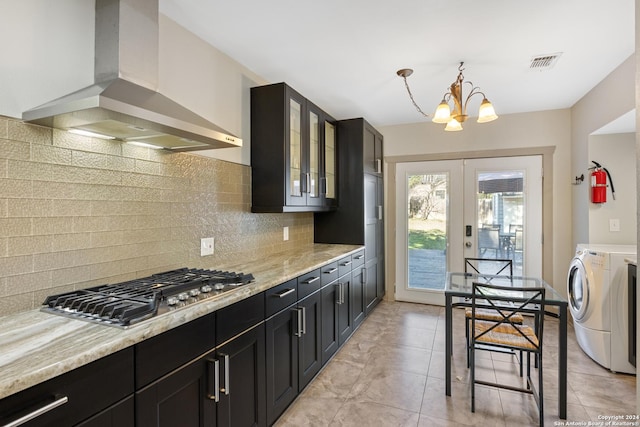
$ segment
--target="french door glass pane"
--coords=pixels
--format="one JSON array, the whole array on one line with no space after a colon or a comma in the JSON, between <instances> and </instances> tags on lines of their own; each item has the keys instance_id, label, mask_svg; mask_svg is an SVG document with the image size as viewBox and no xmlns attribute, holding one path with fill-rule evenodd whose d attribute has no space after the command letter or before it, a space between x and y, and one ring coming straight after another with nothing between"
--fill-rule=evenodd
<instances>
[{"instance_id":1,"label":"french door glass pane","mask_svg":"<svg viewBox=\"0 0 640 427\"><path fill-rule=\"evenodd\" d=\"M482 172L477 174L477 239L478 257L496 259L512 259L514 275L522 275L524 255L524 237L523 232L525 205L525 201L523 189L524 179L524 171L515 171Z\"/></svg>"},{"instance_id":2,"label":"french door glass pane","mask_svg":"<svg viewBox=\"0 0 640 427\"><path fill-rule=\"evenodd\" d=\"M443 289L446 280L447 260L446 256L447 238L449 176L447 172L412 175L407 176L408 214L408 288Z\"/></svg>"}]
</instances>

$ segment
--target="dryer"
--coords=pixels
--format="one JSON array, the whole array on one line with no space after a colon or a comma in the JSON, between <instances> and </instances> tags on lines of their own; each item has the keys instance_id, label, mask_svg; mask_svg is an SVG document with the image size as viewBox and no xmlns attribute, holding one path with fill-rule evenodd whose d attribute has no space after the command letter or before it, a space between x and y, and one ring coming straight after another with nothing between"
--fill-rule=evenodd
<instances>
[{"instance_id":1,"label":"dryer","mask_svg":"<svg viewBox=\"0 0 640 427\"><path fill-rule=\"evenodd\" d=\"M628 362L628 299L626 259L636 257L636 245L610 245L578 244L576 250L576 254L571 262L567 278L567 294L577 340L584 352L601 365L615 372L635 373L635 367Z\"/></svg>"}]
</instances>

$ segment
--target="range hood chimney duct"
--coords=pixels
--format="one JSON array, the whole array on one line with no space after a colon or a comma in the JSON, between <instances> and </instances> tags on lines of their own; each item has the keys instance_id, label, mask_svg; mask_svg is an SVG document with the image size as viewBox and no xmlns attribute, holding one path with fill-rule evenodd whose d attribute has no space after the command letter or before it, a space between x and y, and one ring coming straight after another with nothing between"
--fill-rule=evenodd
<instances>
[{"instance_id":1,"label":"range hood chimney duct","mask_svg":"<svg viewBox=\"0 0 640 427\"><path fill-rule=\"evenodd\" d=\"M187 151L242 146L242 141L211 122L158 92L159 13L158 0L95 0L95 53L94 84L23 113L23 120L31 123L68 130L76 129L108 136L127 142L137 141L173 151Z\"/></svg>"}]
</instances>

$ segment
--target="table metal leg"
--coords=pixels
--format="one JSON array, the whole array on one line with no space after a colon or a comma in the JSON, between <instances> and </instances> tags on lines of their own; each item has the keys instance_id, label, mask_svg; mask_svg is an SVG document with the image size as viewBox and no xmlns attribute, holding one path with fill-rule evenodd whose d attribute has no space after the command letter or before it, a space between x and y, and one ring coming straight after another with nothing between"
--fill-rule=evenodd
<instances>
[{"instance_id":1,"label":"table metal leg","mask_svg":"<svg viewBox=\"0 0 640 427\"><path fill-rule=\"evenodd\" d=\"M562 304L559 308L559 386L559 418L566 419L567 411L567 306Z\"/></svg>"},{"instance_id":2,"label":"table metal leg","mask_svg":"<svg viewBox=\"0 0 640 427\"><path fill-rule=\"evenodd\" d=\"M452 340L452 333L453 329L452 320L452 297L445 294L445 330L446 340L445 345L446 349L445 356L445 391L447 396L451 396L451 374Z\"/></svg>"}]
</instances>

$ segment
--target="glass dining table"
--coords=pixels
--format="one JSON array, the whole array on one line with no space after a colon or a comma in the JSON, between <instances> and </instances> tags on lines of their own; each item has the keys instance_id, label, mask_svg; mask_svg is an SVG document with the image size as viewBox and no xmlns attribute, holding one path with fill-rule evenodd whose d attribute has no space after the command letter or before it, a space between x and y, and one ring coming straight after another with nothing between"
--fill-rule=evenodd
<instances>
[{"instance_id":1,"label":"glass dining table","mask_svg":"<svg viewBox=\"0 0 640 427\"><path fill-rule=\"evenodd\" d=\"M451 396L451 382L453 339L452 311L453 307L465 306L471 306L473 282L489 283L502 286L525 287L538 287L542 286L546 287L545 300L545 311L550 315L559 318L558 355L558 399L559 418L566 419L567 407L567 300L562 296L550 285L540 278L509 276L498 276L473 273L448 272L445 288L445 311L446 321L445 325L446 343L446 360L445 364L446 374L445 391L447 396ZM557 306L557 313L546 309Z\"/></svg>"}]
</instances>

